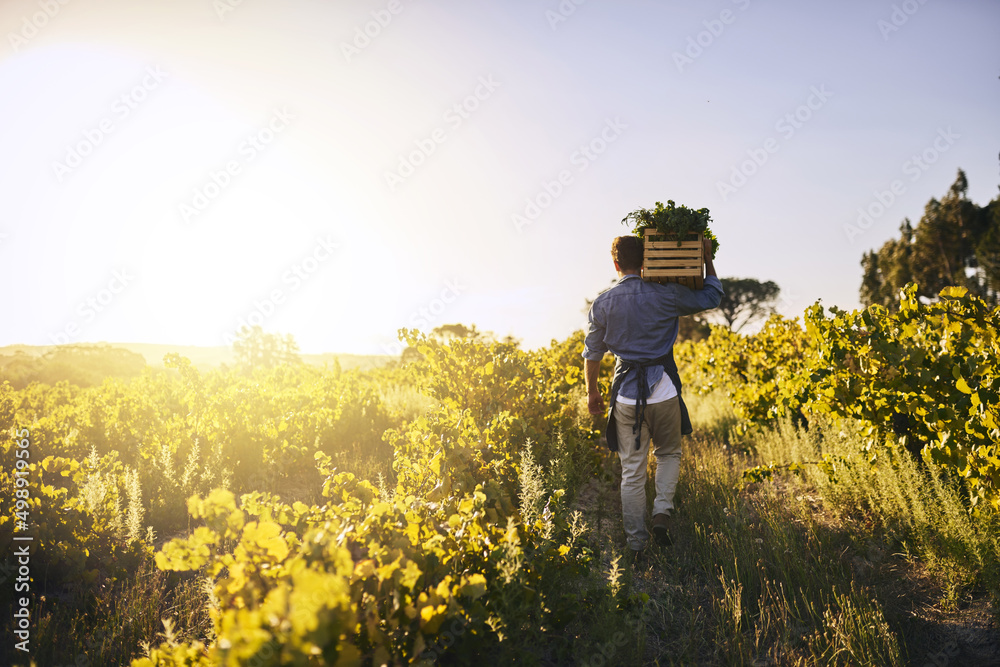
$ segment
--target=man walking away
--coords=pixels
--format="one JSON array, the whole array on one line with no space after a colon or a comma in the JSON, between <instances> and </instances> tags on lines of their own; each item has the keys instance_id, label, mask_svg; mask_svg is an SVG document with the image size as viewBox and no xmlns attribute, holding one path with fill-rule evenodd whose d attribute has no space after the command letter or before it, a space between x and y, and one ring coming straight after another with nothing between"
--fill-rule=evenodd
<instances>
[{"instance_id":1,"label":"man walking away","mask_svg":"<svg viewBox=\"0 0 1000 667\"><path fill-rule=\"evenodd\" d=\"M606 352L611 351L617 358L611 391L607 435L609 448L619 454L622 469L621 494L624 527L632 563L640 556L649 538L645 520L646 500L645 494L648 454L651 440L657 463L652 528L658 542L666 544L670 542L669 528L681 457L681 435L691 433L687 412L680 395L681 386L672 350L677 337L679 316L693 314L718 307L724 292L711 258L711 240L705 240L706 276L703 289L697 291L675 283L662 284L643 281L640 276L643 254L642 240L633 235L614 238L611 254L620 281L594 299L589 314L589 329L583 354L589 409L592 414L604 414L604 404L598 385L599 363Z\"/></svg>"}]
</instances>

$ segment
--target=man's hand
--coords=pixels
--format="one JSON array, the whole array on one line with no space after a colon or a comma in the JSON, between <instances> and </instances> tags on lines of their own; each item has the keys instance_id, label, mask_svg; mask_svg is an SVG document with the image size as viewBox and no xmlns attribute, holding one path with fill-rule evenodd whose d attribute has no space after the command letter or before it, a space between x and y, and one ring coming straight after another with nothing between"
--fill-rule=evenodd
<instances>
[{"instance_id":1,"label":"man's hand","mask_svg":"<svg viewBox=\"0 0 1000 667\"><path fill-rule=\"evenodd\" d=\"M605 407L602 395L598 392L591 392L588 397L588 406L590 414L595 415L603 415L605 411Z\"/></svg>"},{"instance_id":2,"label":"man's hand","mask_svg":"<svg viewBox=\"0 0 1000 667\"><path fill-rule=\"evenodd\" d=\"M712 255L712 240L708 238L704 238L703 241L704 252L704 256L706 260L711 259Z\"/></svg>"}]
</instances>

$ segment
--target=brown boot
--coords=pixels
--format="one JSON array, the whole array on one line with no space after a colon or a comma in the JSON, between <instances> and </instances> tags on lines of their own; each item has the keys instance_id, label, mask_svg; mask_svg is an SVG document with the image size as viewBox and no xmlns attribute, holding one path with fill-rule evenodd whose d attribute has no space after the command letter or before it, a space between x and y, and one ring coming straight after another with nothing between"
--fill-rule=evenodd
<instances>
[{"instance_id":1,"label":"brown boot","mask_svg":"<svg viewBox=\"0 0 1000 667\"><path fill-rule=\"evenodd\" d=\"M672 539L670 535L670 525L671 523L670 514L655 514L652 518L652 532L657 542L661 545L668 546L672 544Z\"/></svg>"}]
</instances>

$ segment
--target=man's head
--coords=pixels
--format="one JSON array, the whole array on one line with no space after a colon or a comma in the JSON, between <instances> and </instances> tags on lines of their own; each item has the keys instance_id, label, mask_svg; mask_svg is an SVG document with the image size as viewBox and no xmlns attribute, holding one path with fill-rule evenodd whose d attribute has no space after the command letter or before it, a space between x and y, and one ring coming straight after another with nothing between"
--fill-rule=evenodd
<instances>
[{"instance_id":1,"label":"man's head","mask_svg":"<svg viewBox=\"0 0 1000 667\"><path fill-rule=\"evenodd\" d=\"M643 244L642 240L635 236L620 236L613 240L611 252L613 260L617 269L622 272L636 271L641 268L643 260Z\"/></svg>"}]
</instances>

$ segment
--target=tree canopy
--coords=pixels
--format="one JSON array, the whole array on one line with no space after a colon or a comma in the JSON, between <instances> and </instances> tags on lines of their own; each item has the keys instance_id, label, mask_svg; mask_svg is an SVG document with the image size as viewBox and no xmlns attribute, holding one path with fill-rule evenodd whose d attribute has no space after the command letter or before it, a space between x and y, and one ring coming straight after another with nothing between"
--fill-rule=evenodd
<instances>
[{"instance_id":1,"label":"tree canopy","mask_svg":"<svg viewBox=\"0 0 1000 667\"><path fill-rule=\"evenodd\" d=\"M705 319L711 318L721 320L733 331L737 332L750 323L775 312L775 304L780 293L780 287L773 281L762 282L752 278L723 278L724 295L718 308L705 314Z\"/></svg>"},{"instance_id":2,"label":"tree canopy","mask_svg":"<svg viewBox=\"0 0 1000 667\"><path fill-rule=\"evenodd\" d=\"M900 228L900 238L887 240L878 251L866 252L860 262L864 272L859 297L865 306L880 304L894 311L898 305L900 289L909 282L918 284L918 295L932 302L943 287L959 286L993 304L1000 304L1000 197L985 206L979 206L967 199L968 183L964 172L959 170L956 180L941 200L930 199L916 228L905 218Z\"/></svg>"},{"instance_id":3,"label":"tree canopy","mask_svg":"<svg viewBox=\"0 0 1000 667\"><path fill-rule=\"evenodd\" d=\"M53 385L60 381L67 381L77 386L86 387L97 385L108 377L131 378L141 374L146 365L144 356L125 349L113 347L107 344L89 344L82 343L56 346L38 357L19 351L14 355L0 357L0 380L8 380L15 389L23 388L34 382Z\"/></svg>"},{"instance_id":4,"label":"tree canopy","mask_svg":"<svg viewBox=\"0 0 1000 667\"><path fill-rule=\"evenodd\" d=\"M260 326L242 328L237 339L233 344L238 366L244 370L262 367L269 368L282 364L296 364L301 363L298 345L291 334L282 335L265 333Z\"/></svg>"}]
</instances>

